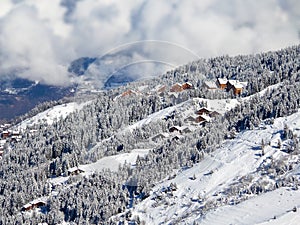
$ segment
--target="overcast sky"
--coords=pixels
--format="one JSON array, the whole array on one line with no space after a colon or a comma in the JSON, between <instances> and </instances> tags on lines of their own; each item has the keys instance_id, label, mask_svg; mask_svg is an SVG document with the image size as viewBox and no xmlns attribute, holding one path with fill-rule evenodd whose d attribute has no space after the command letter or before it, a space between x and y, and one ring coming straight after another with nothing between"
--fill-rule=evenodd
<instances>
[{"instance_id":1,"label":"overcast sky","mask_svg":"<svg viewBox=\"0 0 300 225\"><path fill-rule=\"evenodd\" d=\"M172 64L171 56L181 55L169 49L165 50L162 43L171 43L180 53L182 48L193 56L208 57L227 54L232 55L254 53L282 48L299 43L300 17L300 0L189 0L184 1L176 0L158 0L144 1L129 0L123 1L107 0L0 0L0 69L2 74L14 71L19 76L35 80L40 80L49 84L67 84L69 76L66 68L71 61L82 56L100 56L121 45L138 41L149 40L158 40L157 51L151 51L151 60L163 55L159 60ZM186 63L183 56L180 63Z\"/></svg>"}]
</instances>

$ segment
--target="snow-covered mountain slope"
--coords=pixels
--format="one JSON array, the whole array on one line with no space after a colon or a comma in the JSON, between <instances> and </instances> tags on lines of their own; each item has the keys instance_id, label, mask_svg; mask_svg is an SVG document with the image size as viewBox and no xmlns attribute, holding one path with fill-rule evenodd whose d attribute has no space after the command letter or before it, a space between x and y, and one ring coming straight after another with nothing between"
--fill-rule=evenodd
<instances>
[{"instance_id":1,"label":"snow-covered mountain slope","mask_svg":"<svg viewBox=\"0 0 300 225\"><path fill-rule=\"evenodd\" d=\"M2 125L2 138L6 143L1 145L0 182L0 224L116 224L153 224L235 224L286 223L298 217L294 211L299 211L299 129L300 90L299 61L299 46L272 53L259 54L255 56L221 57L194 62L168 72L159 78L146 81L138 81L112 90L102 91L89 97L89 80L83 77L82 99L95 99L86 106L62 105L40 114L25 125L37 123L33 128L25 129L16 137L17 132L10 132L10 127ZM220 76L248 83L240 96L235 96L236 92L219 89L211 90L203 84L203 77L213 82ZM40 106L17 121L37 113L57 102Z\"/></svg>"},{"instance_id":2,"label":"snow-covered mountain slope","mask_svg":"<svg viewBox=\"0 0 300 225\"><path fill-rule=\"evenodd\" d=\"M179 171L176 177L158 184L154 187L151 196L135 206L132 215L137 215L148 224L191 224L196 221L200 224L257 224L267 222L271 224L276 223L276 218L286 222L299 217L299 213L294 215L291 211L295 207L300 208L300 192L289 179L300 174L299 155L286 152L290 145L289 140L283 142L279 149L278 143L286 126L296 134L300 136L300 111L290 116L276 119L273 124L267 125L263 124L260 128L240 133L235 139L226 141L213 153L204 157L203 161L188 169ZM275 164L277 169L283 167L281 174L272 170ZM286 182L284 187L277 189L280 185L280 180ZM262 139L265 144L264 152L262 156ZM264 190L258 191L261 183ZM175 184L176 188L170 190ZM260 192L268 192L263 194Z\"/></svg>"},{"instance_id":3,"label":"snow-covered mountain slope","mask_svg":"<svg viewBox=\"0 0 300 225\"><path fill-rule=\"evenodd\" d=\"M150 115L146 118L126 127L117 134L120 135L126 135L126 132L133 132L137 128L141 128L146 125L153 124L165 118L174 112L176 112L177 116L181 118L186 118L191 115L195 114L195 112L199 107L199 103L203 103L207 104L207 109L218 112L222 114L236 106L239 102L235 99L226 99L214 100L199 98L195 98L182 103L159 111ZM95 162L90 164L79 165L79 168L84 171L83 175L89 175L94 172L100 172L104 169L109 169L112 171L117 171L120 166L126 163L134 166L137 158L146 156L149 150L155 147L156 145L162 143L159 141L154 142L150 140L145 144L149 148L139 149L134 149L130 150L126 153L122 153L115 155L103 157ZM78 110L88 103L76 104L78 103L70 103L62 105L56 106L37 115L29 120L26 120L19 125L20 128L24 129L25 127L45 121L50 125L56 119L63 118L73 111ZM102 146L104 142L108 142L112 138L108 138L96 144L90 151L95 151ZM54 179L50 179L52 183L57 183L64 182L69 178L61 178L59 177ZM171 133L165 129L165 133L168 138L178 135L178 133ZM193 130L200 126L192 122L189 127L192 131Z\"/></svg>"},{"instance_id":4,"label":"snow-covered mountain slope","mask_svg":"<svg viewBox=\"0 0 300 225\"><path fill-rule=\"evenodd\" d=\"M20 124L16 125L16 129L19 129L23 130L27 128L25 127L30 127L37 124L46 123L50 125L56 120L63 119L71 113L77 110L81 109L86 105L90 103L90 101L82 103L73 102L67 103L60 105L55 106L40 113L32 117L21 122Z\"/></svg>"},{"instance_id":5,"label":"snow-covered mountain slope","mask_svg":"<svg viewBox=\"0 0 300 225\"><path fill-rule=\"evenodd\" d=\"M237 205L229 205L223 206L211 211L201 219L196 221L200 224L210 225L213 224L271 224L284 224L295 225L299 223L300 216L298 212L294 212L293 209L295 207L300 207L300 190L292 191L288 189L284 188L279 188L279 189L269 192L262 194L258 196L245 201Z\"/></svg>"}]
</instances>

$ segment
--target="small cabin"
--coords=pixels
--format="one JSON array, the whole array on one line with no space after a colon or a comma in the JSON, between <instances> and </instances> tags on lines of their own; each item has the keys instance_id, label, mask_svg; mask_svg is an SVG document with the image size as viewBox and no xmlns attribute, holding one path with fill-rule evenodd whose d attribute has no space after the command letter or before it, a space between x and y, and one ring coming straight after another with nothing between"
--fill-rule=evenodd
<instances>
[{"instance_id":1,"label":"small cabin","mask_svg":"<svg viewBox=\"0 0 300 225\"><path fill-rule=\"evenodd\" d=\"M20 135L21 135L19 131L12 131L11 136L14 137L20 137Z\"/></svg>"},{"instance_id":2,"label":"small cabin","mask_svg":"<svg viewBox=\"0 0 300 225\"><path fill-rule=\"evenodd\" d=\"M218 78L216 82L217 85L220 89L225 90L227 87L228 80L225 78Z\"/></svg>"},{"instance_id":3,"label":"small cabin","mask_svg":"<svg viewBox=\"0 0 300 225\"><path fill-rule=\"evenodd\" d=\"M169 135L165 133L160 133L156 135L151 138L151 140L155 142L156 141L160 141L164 139L169 137Z\"/></svg>"},{"instance_id":4,"label":"small cabin","mask_svg":"<svg viewBox=\"0 0 300 225\"><path fill-rule=\"evenodd\" d=\"M226 89L228 90L226 91L230 91L230 90L235 88L233 87L239 83L239 81L237 80L228 80Z\"/></svg>"},{"instance_id":5,"label":"small cabin","mask_svg":"<svg viewBox=\"0 0 300 225\"><path fill-rule=\"evenodd\" d=\"M30 204L27 204L22 207L22 211L29 211L33 209L33 208L32 204L28 203Z\"/></svg>"},{"instance_id":6,"label":"small cabin","mask_svg":"<svg viewBox=\"0 0 300 225\"><path fill-rule=\"evenodd\" d=\"M27 204L22 207L22 211L28 211L32 210L36 208L40 208L41 207L46 206L46 200L45 200L41 198L41 199L34 200L31 202Z\"/></svg>"},{"instance_id":7,"label":"small cabin","mask_svg":"<svg viewBox=\"0 0 300 225\"><path fill-rule=\"evenodd\" d=\"M187 82L181 85L181 86L183 90L192 89L193 87L193 85L189 82Z\"/></svg>"},{"instance_id":8,"label":"small cabin","mask_svg":"<svg viewBox=\"0 0 300 225\"><path fill-rule=\"evenodd\" d=\"M177 83L175 84L171 87L170 92L180 92L184 90L181 84Z\"/></svg>"},{"instance_id":9,"label":"small cabin","mask_svg":"<svg viewBox=\"0 0 300 225\"><path fill-rule=\"evenodd\" d=\"M5 139L9 137L10 136L10 132L6 130L7 131L3 131L2 134L2 138Z\"/></svg>"},{"instance_id":10,"label":"small cabin","mask_svg":"<svg viewBox=\"0 0 300 225\"><path fill-rule=\"evenodd\" d=\"M121 96L123 97L131 95L137 95L137 92L132 90L128 90L124 92L123 92Z\"/></svg>"},{"instance_id":11,"label":"small cabin","mask_svg":"<svg viewBox=\"0 0 300 225\"><path fill-rule=\"evenodd\" d=\"M68 175L70 176L77 175L81 173L85 172L85 171L77 167L73 167L73 168L68 169Z\"/></svg>"},{"instance_id":12,"label":"small cabin","mask_svg":"<svg viewBox=\"0 0 300 225\"><path fill-rule=\"evenodd\" d=\"M197 117L196 115L191 115L187 117L183 120L186 122L195 122Z\"/></svg>"},{"instance_id":13,"label":"small cabin","mask_svg":"<svg viewBox=\"0 0 300 225\"><path fill-rule=\"evenodd\" d=\"M180 135L174 135L176 136L172 137L172 141L177 141L183 137Z\"/></svg>"},{"instance_id":14,"label":"small cabin","mask_svg":"<svg viewBox=\"0 0 300 225\"><path fill-rule=\"evenodd\" d=\"M206 108L204 108L204 107L196 111L196 114L199 115L203 115L204 114L209 115L211 111Z\"/></svg>"},{"instance_id":15,"label":"small cabin","mask_svg":"<svg viewBox=\"0 0 300 225\"><path fill-rule=\"evenodd\" d=\"M227 91L233 90L233 92L235 95L239 95L242 94L243 89L247 86L247 82L241 82L237 80L228 80L227 87Z\"/></svg>"},{"instance_id":16,"label":"small cabin","mask_svg":"<svg viewBox=\"0 0 300 225\"><path fill-rule=\"evenodd\" d=\"M200 123L207 122L207 121L203 116L200 116L196 117L195 121L196 123Z\"/></svg>"},{"instance_id":17,"label":"small cabin","mask_svg":"<svg viewBox=\"0 0 300 225\"><path fill-rule=\"evenodd\" d=\"M195 122L198 123L210 122L211 119L210 116L206 115L207 114L203 114L201 115L197 117L196 116Z\"/></svg>"},{"instance_id":18,"label":"small cabin","mask_svg":"<svg viewBox=\"0 0 300 225\"><path fill-rule=\"evenodd\" d=\"M238 85L234 85L233 90L234 94L237 95L241 95L242 94L243 86L240 84L236 84Z\"/></svg>"},{"instance_id":19,"label":"small cabin","mask_svg":"<svg viewBox=\"0 0 300 225\"><path fill-rule=\"evenodd\" d=\"M173 126L169 128L169 132L171 133L178 132L176 133L181 133L182 131L181 127L175 126Z\"/></svg>"}]
</instances>

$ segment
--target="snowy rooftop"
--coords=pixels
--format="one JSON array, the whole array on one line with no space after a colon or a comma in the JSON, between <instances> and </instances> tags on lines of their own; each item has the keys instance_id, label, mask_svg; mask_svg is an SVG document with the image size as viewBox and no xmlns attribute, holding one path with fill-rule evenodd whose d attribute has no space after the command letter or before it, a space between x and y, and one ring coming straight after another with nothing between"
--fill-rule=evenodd
<instances>
[{"instance_id":1,"label":"snowy rooftop","mask_svg":"<svg viewBox=\"0 0 300 225\"><path fill-rule=\"evenodd\" d=\"M234 84L234 87L238 89L241 89L245 87L240 83L236 83L238 84Z\"/></svg>"},{"instance_id":2,"label":"snowy rooftop","mask_svg":"<svg viewBox=\"0 0 300 225\"><path fill-rule=\"evenodd\" d=\"M201 117L207 121L209 122L211 119L211 117L207 116L209 115L203 114L199 117Z\"/></svg>"},{"instance_id":3,"label":"snowy rooftop","mask_svg":"<svg viewBox=\"0 0 300 225\"><path fill-rule=\"evenodd\" d=\"M222 84L227 84L227 81L229 81L225 78L218 78L219 83Z\"/></svg>"},{"instance_id":4,"label":"snowy rooftop","mask_svg":"<svg viewBox=\"0 0 300 225\"><path fill-rule=\"evenodd\" d=\"M73 168L68 169L68 173L69 172L71 173L79 170L83 171L81 168L77 167L73 167Z\"/></svg>"}]
</instances>

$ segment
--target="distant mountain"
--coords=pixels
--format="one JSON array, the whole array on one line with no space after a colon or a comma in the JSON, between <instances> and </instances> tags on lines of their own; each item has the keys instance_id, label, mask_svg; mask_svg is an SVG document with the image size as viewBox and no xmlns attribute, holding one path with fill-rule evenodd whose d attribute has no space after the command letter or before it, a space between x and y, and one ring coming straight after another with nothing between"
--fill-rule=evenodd
<instances>
[{"instance_id":1,"label":"distant mountain","mask_svg":"<svg viewBox=\"0 0 300 225\"><path fill-rule=\"evenodd\" d=\"M122 68L118 70L118 66L120 65L120 61L114 61L114 56L108 55L108 56L96 58L84 57L75 60L69 65L68 71L78 76L82 76L84 78L90 81L94 81L96 83L101 83L101 88L108 89L120 86L133 81L136 80L135 76L126 68Z\"/></svg>"},{"instance_id":2,"label":"distant mountain","mask_svg":"<svg viewBox=\"0 0 300 225\"><path fill-rule=\"evenodd\" d=\"M143 48L137 48L136 46L132 46L125 49L119 50L115 52L110 52L102 56L96 57L83 57L75 60L69 65L68 71L76 75L95 82L98 88L107 89L115 88L136 80L148 78L164 73L166 71L171 69L171 65L161 59L157 55L156 57L148 53L144 53Z\"/></svg>"},{"instance_id":3,"label":"distant mountain","mask_svg":"<svg viewBox=\"0 0 300 225\"><path fill-rule=\"evenodd\" d=\"M75 74L79 76L84 75L85 71L88 69L89 65L93 63L96 59L96 58L83 57L78 59L77 59L72 62L71 63L68 69L68 71Z\"/></svg>"},{"instance_id":4,"label":"distant mountain","mask_svg":"<svg viewBox=\"0 0 300 225\"><path fill-rule=\"evenodd\" d=\"M61 87L42 84L38 82L34 82L26 79L16 78L12 79L4 80L0 81L0 121L9 120L21 115L27 112L38 104L47 101L58 100L66 96L73 95L70 91L72 87Z\"/></svg>"}]
</instances>

